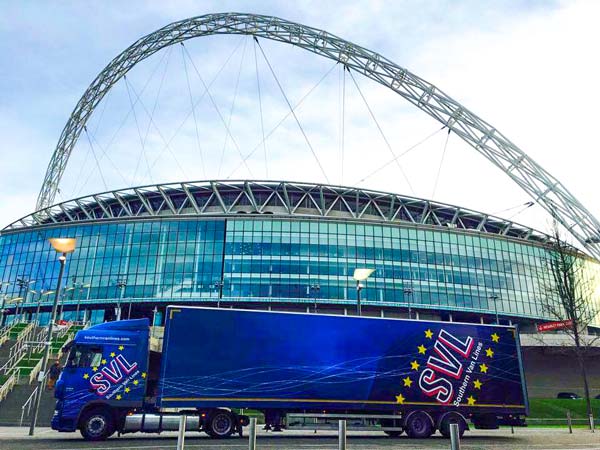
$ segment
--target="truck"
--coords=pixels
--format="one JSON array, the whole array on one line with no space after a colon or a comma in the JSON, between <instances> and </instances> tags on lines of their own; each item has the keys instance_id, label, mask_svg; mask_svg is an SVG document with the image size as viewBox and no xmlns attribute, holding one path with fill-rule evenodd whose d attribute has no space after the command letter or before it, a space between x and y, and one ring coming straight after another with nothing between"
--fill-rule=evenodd
<instances>
[{"instance_id":1,"label":"truck","mask_svg":"<svg viewBox=\"0 0 600 450\"><path fill-rule=\"evenodd\" d=\"M148 318L103 323L78 332L67 346L68 358L55 389L56 405L51 428L64 432L80 431L86 440L103 440L115 433L156 432L178 429L181 414L186 416L186 429L206 432L212 438L225 438L237 433L241 436L249 420L248 411L262 412L267 429L279 430L299 422L299 417L310 417L315 420L362 419L391 436L398 436L405 432L411 438L427 438L437 431L448 438L451 424L457 423L461 434L471 426L481 429L494 429L501 425L524 426L528 408L518 331L514 326L489 325L454 322L184 306L167 306L162 340L153 339Z\"/></svg>"}]
</instances>

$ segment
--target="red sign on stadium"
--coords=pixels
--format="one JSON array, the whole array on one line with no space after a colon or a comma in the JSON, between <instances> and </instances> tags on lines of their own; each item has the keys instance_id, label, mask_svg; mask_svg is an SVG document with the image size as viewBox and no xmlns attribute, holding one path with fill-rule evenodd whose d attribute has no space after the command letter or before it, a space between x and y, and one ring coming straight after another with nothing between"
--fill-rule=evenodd
<instances>
[{"instance_id":1,"label":"red sign on stadium","mask_svg":"<svg viewBox=\"0 0 600 450\"><path fill-rule=\"evenodd\" d=\"M562 329L571 328L573 323L572 320L566 320L562 321L549 322L537 325L537 331L540 332L552 331Z\"/></svg>"}]
</instances>

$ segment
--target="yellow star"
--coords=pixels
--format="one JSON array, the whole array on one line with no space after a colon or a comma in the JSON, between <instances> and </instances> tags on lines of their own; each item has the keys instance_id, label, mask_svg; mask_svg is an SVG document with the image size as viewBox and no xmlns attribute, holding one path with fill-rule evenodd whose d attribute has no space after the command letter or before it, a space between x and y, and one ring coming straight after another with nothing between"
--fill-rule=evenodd
<instances>
[{"instance_id":1,"label":"yellow star","mask_svg":"<svg viewBox=\"0 0 600 450\"><path fill-rule=\"evenodd\" d=\"M124 390L125 393L129 393L130 392L130 388L128 387L127 386Z\"/></svg>"},{"instance_id":2,"label":"yellow star","mask_svg":"<svg viewBox=\"0 0 600 450\"><path fill-rule=\"evenodd\" d=\"M425 354L426 351L426 347L421 344L421 345L417 347L418 349L418 353L421 354Z\"/></svg>"},{"instance_id":3,"label":"yellow star","mask_svg":"<svg viewBox=\"0 0 600 450\"><path fill-rule=\"evenodd\" d=\"M142 372L141 377L145 379L146 377L146 372Z\"/></svg>"},{"instance_id":4,"label":"yellow star","mask_svg":"<svg viewBox=\"0 0 600 450\"><path fill-rule=\"evenodd\" d=\"M119 394L115 396L116 400L121 400L122 396Z\"/></svg>"},{"instance_id":5,"label":"yellow star","mask_svg":"<svg viewBox=\"0 0 600 450\"><path fill-rule=\"evenodd\" d=\"M400 394L396 396L396 402L399 404L403 404L405 400L405 399L402 394Z\"/></svg>"},{"instance_id":6,"label":"yellow star","mask_svg":"<svg viewBox=\"0 0 600 450\"><path fill-rule=\"evenodd\" d=\"M487 373L488 367L485 363L481 364L480 365L480 371L483 373Z\"/></svg>"},{"instance_id":7,"label":"yellow star","mask_svg":"<svg viewBox=\"0 0 600 450\"><path fill-rule=\"evenodd\" d=\"M498 343L499 341L499 335L497 333L493 333L491 336L493 342Z\"/></svg>"},{"instance_id":8,"label":"yellow star","mask_svg":"<svg viewBox=\"0 0 600 450\"><path fill-rule=\"evenodd\" d=\"M138 385L139 384L139 380L134 380L133 383L134 385Z\"/></svg>"},{"instance_id":9,"label":"yellow star","mask_svg":"<svg viewBox=\"0 0 600 450\"><path fill-rule=\"evenodd\" d=\"M124 349L124 346L122 345L117 348L121 351Z\"/></svg>"},{"instance_id":10,"label":"yellow star","mask_svg":"<svg viewBox=\"0 0 600 450\"><path fill-rule=\"evenodd\" d=\"M83 376L83 378L87 380L89 377L89 376L86 372Z\"/></svg>"},{"instance_id":11,"label":"yellow star","mask_svg":"<svg viewBox=\"0 0 600 450\"><path fill-rule=\"evenodd\" d=\"M425 337L429 339L432 339L433 334L432 330L428 329L426 330L425 331Z\"/></svg>"},{"instance_id":12,"label":"yellow star","mask_svg":"<svg viewBox=\"0 0 600 450\"><path fill-rule=\"evenodd\" d=\"M101 364L104 364L102 365L106 364L107 360L106 362L106 359L102 359L101 362Z\"/></svg>"},{"instance_id":13,"label":"yellow star","mask_svg":"<svg viewBox=\"0 0 600 450\"><path fill-rule=\"evenodd\" d=\"M492 358L494 354L493 350L491 348L487 348L485 352L486 352L486 356Z\"/></svg>"},{"instance_id":14,"label":"yellow star","mask_svg":"<svg viewBox=\"0 0 600 450\"><path fill-rule=\"evenodd\" d=\"M473 383L475 388L476 389L481 389L482 383L483 382L480 382L477 378L476 381L475 379Z\"/></svg>"},{"instance_id":15,"label":"yellow star","mask_svg":"<svg viewBox=\"0 0 600 450\"><path fill-rule=\"evenodd\" d=\"M404 385L405 387L409 387L410 388L413 382L410 378L410 377L407 376L407 377L403 379Z\"/></svg>"},{"instance_id":16,"label":"yellow star","mask_svg":"<svg viewBox=\"0 0 600 450\"><path fill-rule=\"evenodd\" d=\"M472 406L475 405L476 399L471 395L467 398L468 404L468 406Z\"/></svg>"},{"instance_id":17,"label":"yellow star","mask_svg":"<svg viewBox=\"0 0 600 450\"><path fill-rule=\"evenodd\" d=\"M115 357L115 352L111 352L110 355L110 357Z\"/></svg>"},{"instance_id":18,"label":"yellow star","mask_svg":"<svg viewBox=\"0 0 600 450\"><path fill-rule=\"evenodd\" d=\"M92 369L95 373L98 369L95 365Z\"/></svg>"},{"instance_id":19,"label":"yellow star","mask_svg":"<svg viewBox=\"0 0 600 450\"><path fill-rule=\"evenodd\" d=\"M411 369L414 370L418 371L418 370L420 366L420 364L415 360L409 364L411 364Z\"/></svg>"}]
</instances>

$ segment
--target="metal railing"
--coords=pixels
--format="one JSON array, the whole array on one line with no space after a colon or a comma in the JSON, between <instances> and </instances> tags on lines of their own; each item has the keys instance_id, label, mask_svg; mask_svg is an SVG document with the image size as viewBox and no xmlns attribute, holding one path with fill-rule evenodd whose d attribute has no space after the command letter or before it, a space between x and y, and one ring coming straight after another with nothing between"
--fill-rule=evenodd
<instances>
[{"instance_id":1,"label":"metal railing","mask_svg":"<svg viewBox=\"0 0 600 450\"><path fill-rule=\"evenodd\" d=\"M29 418L33 404L38 392L40 384L38 384L24 403L21 408L22 410L20 419L19 426L22 426L25 417ZM44 386L45 381L47 377L47 371L43 376L41 386ZM27 415L25 415L25 411L27 411ZM41 360L40 363L41 365Z\"/></svg>"},{"instance_id":2,"label":"metal railing","mask_svg":"<svg viewBox=\"0 0 600 450\"><path fill-rule=\"evenodd\" d=\"M10 330L11 326L10 325L6 325L0 329L0 346L2 346L5 342L9 340Z\"/></svg>"},{"instance_id":3,"label":"metal railing","mask_svg":"<svg viewBox=\"0 0 600 450\"><path fill-rule=\"evenodd\" d=\"M16 371L12 371L6 380L0 387L0 401L1 403L12 390L16 384L18 380L18 374Z\"/></svg>"}]
</instances>

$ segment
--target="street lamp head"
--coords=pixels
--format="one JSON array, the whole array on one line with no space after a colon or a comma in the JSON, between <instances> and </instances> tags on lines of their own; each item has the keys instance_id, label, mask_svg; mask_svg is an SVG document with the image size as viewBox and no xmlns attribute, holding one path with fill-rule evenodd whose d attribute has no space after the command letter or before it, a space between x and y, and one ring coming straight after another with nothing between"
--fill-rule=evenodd
<instances>
[{"instance_id":1,"label":"street lamp head","mask_svg":"<svg viewBox=\"0 0 600 450\"><path fill-rule=\"evenodd\" d=\"M376 269L362 268L358 268L354 270L353 278L357 281L365 281L375 270Z\"/></svg>"},{"instance_id":2,"label":"street lamp head","mask_svg":"<svg viewBox=\"0 0 600 450\"><path fill-rule=\"evenodd\" d=\"M71 253L75 250L76 244L76 238L49 238L50 243L56 252L65 254L67 253Z\"/></svg>"}]
</instances>

